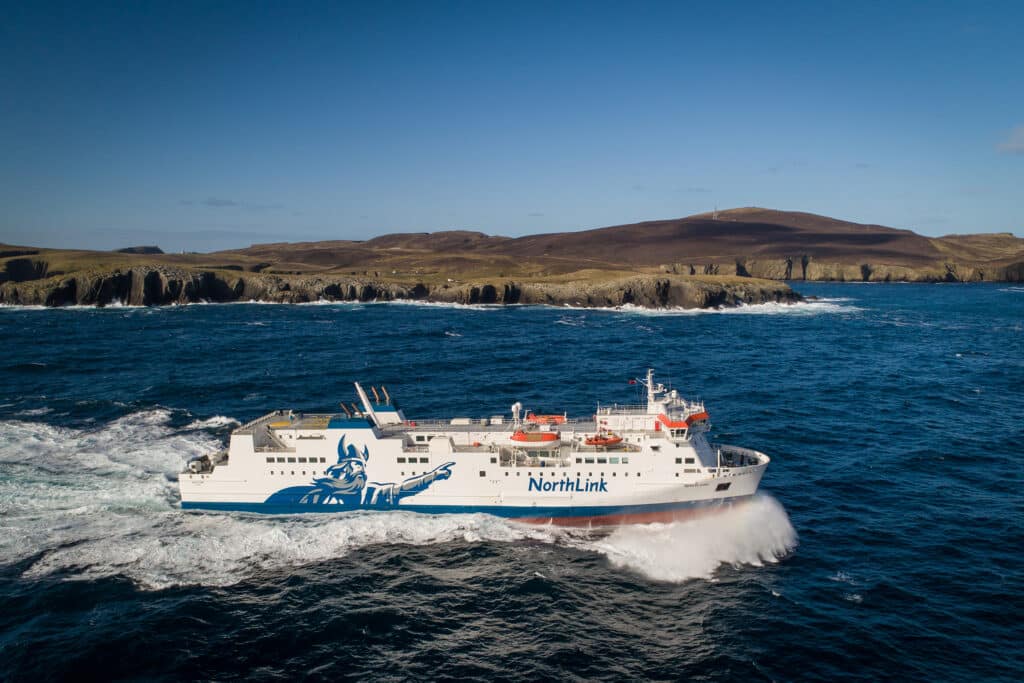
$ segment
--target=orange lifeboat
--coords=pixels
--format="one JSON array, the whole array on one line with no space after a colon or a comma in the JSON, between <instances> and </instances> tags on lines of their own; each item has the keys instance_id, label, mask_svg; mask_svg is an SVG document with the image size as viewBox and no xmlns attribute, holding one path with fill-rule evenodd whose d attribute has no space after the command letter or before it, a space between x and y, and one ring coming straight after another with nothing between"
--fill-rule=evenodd
<instances>
[{"instance_id":1,"label":"orange lifeboat","mask_svg":"<svg viewBox=\"0 0 1024 683\"><path fill-rule=\"evenodd\" d=\"M510 438L514 441L530 443L548 443L561 440L559 432L527 432L520 430L516 430Z\"/></svg>"},{"instance_id":2,"label":"orange lifeboat","mask_svg":"<svg viewBox=\"0 0 1024 683\"><path fill-rule=\"evenodd\" d=\"M526 421L537 424L564 424L567 418L563 415L551 414L541 415L537 415L531 412L526 415Z\"/></svg>"},{"instance_id":3,"label":"orange lifeboat","mask_svg":"<svg viewBox=\"0 0 1024 683\"><path fill-rule=\"evenodd\" d=\"M606 434L600 434L589 437L585 440L586 445L606 447L617 445L623 441L622 437L610 432Z\"/></svg>"}]
</instances>

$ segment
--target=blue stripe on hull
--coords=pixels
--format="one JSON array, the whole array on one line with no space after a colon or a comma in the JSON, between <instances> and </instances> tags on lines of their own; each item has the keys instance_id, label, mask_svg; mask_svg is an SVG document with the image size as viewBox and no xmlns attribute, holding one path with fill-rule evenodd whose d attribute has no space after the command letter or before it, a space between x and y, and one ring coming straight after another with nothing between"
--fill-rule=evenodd
<instances>
[{"instance_id":1,"label":"blue stripe on hull","mask_svg":"<svg viewBox=\"0 0 1024 683\"><path fill-rule=\"evenodd\" d=\"M384 508L363 507L347 509L343 506L335 505L208 502L182 501L181 508L186 510L232 511L271 514L339 513L361 510L404 511L428 514L471 514L482 513L505 518L598 518L697 510L745 500L751 496L736 496L701 501L622 506L537 507L529 506L490 506L402 505Z\"/></svg>"}]
</instances>

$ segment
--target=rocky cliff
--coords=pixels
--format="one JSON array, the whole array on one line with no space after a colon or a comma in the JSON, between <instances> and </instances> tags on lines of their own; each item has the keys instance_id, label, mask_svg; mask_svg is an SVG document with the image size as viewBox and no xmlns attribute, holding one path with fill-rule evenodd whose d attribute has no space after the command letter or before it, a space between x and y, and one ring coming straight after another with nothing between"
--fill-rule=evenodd
<instances>
[{"instance_id":1,"label":"rocky cliff","mask_svg":"<svg viewBox=\"0 0 1024 683\"><path fill-rule=\"evenodd\" d=\"M408 285L374 278L346 278L274 275L231 271L195 271L158 266L102 271L93 270L61 275L0 283L0 304L59 306L72 305L107 305L117 302L130 305L163 305L202 302L258 301L296 303L322 300L337 301L378 301L411 300L468 304L540 304L603 307L621 306L703 308L774 302L793 303L802 298L784 284L756 279L641 275L621 278L556 282L525 282L507 281Z\"/></svg>"}]
</instances>

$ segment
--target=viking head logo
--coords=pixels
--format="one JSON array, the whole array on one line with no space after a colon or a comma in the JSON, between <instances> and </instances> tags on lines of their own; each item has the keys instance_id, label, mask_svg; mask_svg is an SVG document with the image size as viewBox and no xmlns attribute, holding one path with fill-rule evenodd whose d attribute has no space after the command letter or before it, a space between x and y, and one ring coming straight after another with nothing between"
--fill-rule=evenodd
<instances>
[{"instance_id":1,"label":"viking head logo","mask_svg":"<svg viewBox=\"0 0 1024 683\"><path fill-rule=\"evenodd\" d=\"M342 499L350 497L361 498L361 494L367 483L366 464L369 457L368 449L364 446L361 454L352 443L346 446L344 435L338 442L338 462L327 469L325 478L317 479L316 483L322 487L331 495Z\"/></svg>"}]
</instances>

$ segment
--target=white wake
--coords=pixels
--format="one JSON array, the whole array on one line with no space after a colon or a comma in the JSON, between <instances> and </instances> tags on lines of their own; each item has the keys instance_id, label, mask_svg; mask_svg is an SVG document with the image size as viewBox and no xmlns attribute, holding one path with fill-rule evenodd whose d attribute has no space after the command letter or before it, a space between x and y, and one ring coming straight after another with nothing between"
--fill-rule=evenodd
<instances>
[{"instance_id":1,"label":"white wake","mask_svg":"<svg viewBox=\"0 0 1024 683\"><path fill-rule=\"evenodd\" d=\"M170 428L171 412L160 408L133 414L88 431L14 420L0 422L0 563L25 562L24 576L34 578L56 574L73 580L125 576L144 589L152 590L181 585L229 586L264 572L333 560L361 548L381 544L427 545L452 542L531 542L565 546L606 556L612 569L629 570L655 580L674 581L711 577L719 565L758 565L776 560L794 548L797 538L781 505L765 496L717 515L676 524L623 527L608 534L515 523L486 515L420 515L400 511L318 515L277 516L184 513L178 508L177 473L190 457L221 448L221 440L211 432L235 422L222 416L192 422L178 429Z\"/></svg>"}]
</instances>

